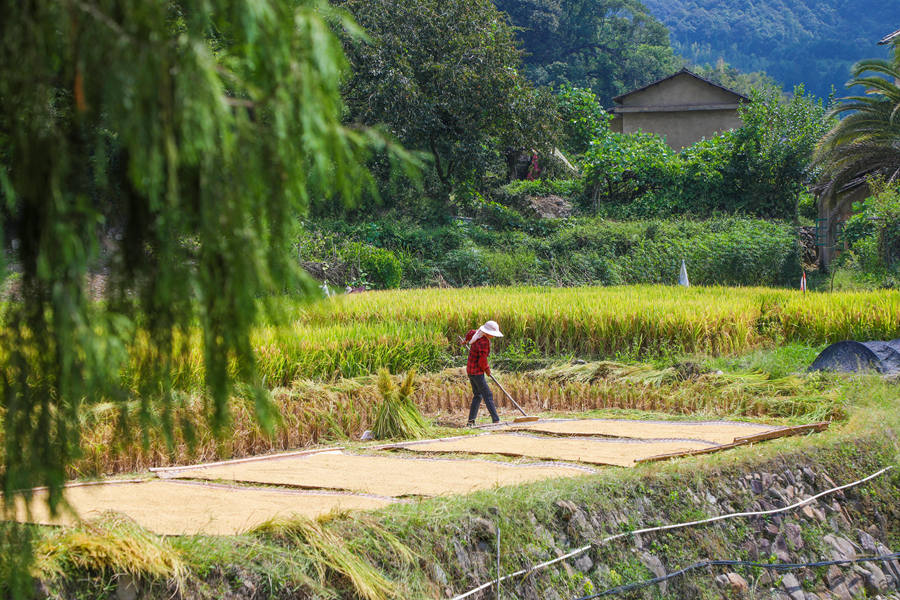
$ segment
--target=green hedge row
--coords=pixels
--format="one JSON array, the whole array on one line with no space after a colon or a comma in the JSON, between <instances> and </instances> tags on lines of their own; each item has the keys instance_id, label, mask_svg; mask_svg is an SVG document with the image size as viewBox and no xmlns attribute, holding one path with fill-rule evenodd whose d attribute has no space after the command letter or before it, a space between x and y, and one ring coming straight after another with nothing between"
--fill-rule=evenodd
<instances>
[{"instance_id":1,"label":"green hedge row","mask_svg":"<svg viewBox=\"0 0 900 600\"><path fill-rule=\"evenodd\" d=\"M431 229L410 222L390 221L354 225L338 222L322 222L310 227L315 233L306 233L327 242L301 245L301 260L331 262L331 272L341 272L341 261L351 261L356 265L368 265L366 283L376 288L429 286L442 281L454 286L530 284L562 286L676 282L682 258L686 262L691 283L702 285L791 285L801 276L796 228L787 224L756 219L731 217L700 221L678 220L654 220L618 222L586 218L555 222L544 231L533 233L519 230L496 231L468 221ZM329 247L329 255L316 255L315 248ZM332 283L354 285L354 281Z\"/></svg>"}]
</instances>

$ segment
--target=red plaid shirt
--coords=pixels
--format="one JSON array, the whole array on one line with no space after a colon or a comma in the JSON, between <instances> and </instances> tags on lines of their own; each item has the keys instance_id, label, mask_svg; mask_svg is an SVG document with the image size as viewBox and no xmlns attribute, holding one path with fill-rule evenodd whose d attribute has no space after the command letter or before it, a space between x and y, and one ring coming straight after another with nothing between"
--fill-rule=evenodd
<instances>
[{"instance_id":1,"label":"red plaid shirt","mask_svg":"<svg viewBox=\"0 0 900 600\"><path fill-rule=\"evenodd\" d=\"M468 356L467 365L467 374L470 375L490 374L490 369L487 358L490 353L490 339L488 335L483 335L471 344ZM465 337L466 343L473 337L477 330L473 329L468 332Z\"/></svg>"}]
</instances>

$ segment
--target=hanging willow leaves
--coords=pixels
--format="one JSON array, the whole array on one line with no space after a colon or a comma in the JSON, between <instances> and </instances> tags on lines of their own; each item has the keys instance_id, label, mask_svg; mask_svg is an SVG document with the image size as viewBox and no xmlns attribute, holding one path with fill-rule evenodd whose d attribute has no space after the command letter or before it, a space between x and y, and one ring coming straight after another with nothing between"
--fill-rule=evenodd
<instances>
[{"instance_id":1,"label":"hanging willow leaves","mask_svg":"<svg viewBox=\"0 0 900 600\"><path fill-rule=\"evenodd\" d=\"M123 432L130 436L155 425L172 431L173 369L198 335L202 341L208 418L220 432L227 423L229 393L235 380L252 384L256 378L249 333L266 294L309 290L309 281L295 266L288 251L295 221L315 198L347 202L373 182L361 163L375 150L404 162L408 157L372 131L344 129L339 89L346 65L334 25L353 31L353 24L318 0L61 0L57 2L4 2L0 8L0 211L4 251L3 277L15 270L0 328L2 451L0 481L7 509L16 491L48 484L50 506L58 506L66 467L79 452L78 420L89 402L114 401L123 407ZM126 364L136 365L131 389L122 389L120 374ZM135 415L124 415L128 396L141 399ZM266 396L259 392L258 413L265 418Z\"/></svg>"}]
</instances>

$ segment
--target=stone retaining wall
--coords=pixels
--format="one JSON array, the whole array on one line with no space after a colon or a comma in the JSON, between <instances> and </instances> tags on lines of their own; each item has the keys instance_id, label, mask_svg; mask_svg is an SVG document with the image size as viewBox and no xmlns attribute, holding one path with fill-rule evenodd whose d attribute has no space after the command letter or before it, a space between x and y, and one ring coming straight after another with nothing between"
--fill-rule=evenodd
<instances>
[{"instance_id":1,"label":"stone retaining wall","mask_svg":"<svg viewBox=\"0 0 900 600\"><path fill-rule=\"evenodd\" d=\"M900 536L900 477L895 470L857 488L827 496L792 512L765 517L738 518L700 526L623 538L515 582L503 582L502 597L532 600L563 600L662 575L705 559L737 559L764 562L806 563L892 553ZM581 490L578 498L559 498L555 503L555 517L547 523L528 513L517 525L532 530L532 543L520 550L519 568L553 558L622 530L695 520L733 512L768 510L788 506L830 488L857 480L878 469L857 455L843 465L817 465L814 457L795 455L762 464L746 472L735 469L699 474L696 478L670 477L623 486L616 494L592 501L589 490ZM812 600L863 598L900 598L900 562L864 563L846 567L810 568L785 573L742 567L700 569L656 586L614 597L633 598L715 598L728 597ZM432 578L447 598L495 577L495 518L473 517L446 546L447 552L431 570ZM504 556L504 572L509 572L517 557ZM494 591L474 597L494 598Z\"/></svg>"}]
</instances>

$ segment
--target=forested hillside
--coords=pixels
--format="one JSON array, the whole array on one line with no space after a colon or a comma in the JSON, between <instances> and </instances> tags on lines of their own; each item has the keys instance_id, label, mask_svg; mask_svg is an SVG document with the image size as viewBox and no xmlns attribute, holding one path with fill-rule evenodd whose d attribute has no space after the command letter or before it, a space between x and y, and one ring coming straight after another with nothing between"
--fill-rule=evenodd
<instances>
[{"instance_id":1,"label":"forested hillside","mask_svg":"<svg viewBox=\"0 0 900 600\"><path fill-rule=\"evenodd\" d=\"M801 83L818 96L828 96L832 84L842 96L851 65L861 59L889 55L886 48L877 46L878 40L900 27L900 3L896 0L728 0L643 0L650 13L661 20L669 28L672 44L676 52L694 63L715 63L720 57L744 71L765 71L787 89Z\"/></svg>"},{"instance_id":2,"label":"forested hillside","mask_svg":"<svg viewBox=\"0 0 900 600\"><path fill-rule=\"evenodd\" d=\"M554 85L565 83L592 89L605 106L615 96L670 74L682 66L682 61L673 53L666 28L646 10L639 0L493 0L498 9L508 14L513 25L517 26L525 53L524 62L529 76L537 85Z\"/></svg>"}]
</instances>

